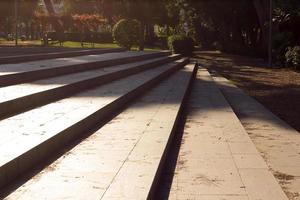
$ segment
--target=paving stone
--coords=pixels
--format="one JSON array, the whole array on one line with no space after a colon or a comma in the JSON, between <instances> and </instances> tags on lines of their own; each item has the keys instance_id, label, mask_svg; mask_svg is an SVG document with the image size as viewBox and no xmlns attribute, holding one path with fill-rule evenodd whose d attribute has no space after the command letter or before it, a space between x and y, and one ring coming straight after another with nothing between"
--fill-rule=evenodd
<instances>
[{"instance_id":1,"label":"paving stone","mask_svg":"<svg viewBox=\"0 0 300 200\"><path fill-rule=\"evenodd\" d=\"M257 154L258 152L253 143L251 142L229 142L228 144L233 155L234 154Z\"/></svg>"},{"instance_id":2,"label":"paving stone","mask_svg":"<svg viewBox=\"0 0 300 200\"><path fill-rule=\"evenodd\" d=\"M255 169L268 169L268 167L263 159L260 155L256 153L257 154L239 154L233 155L233 158L235 162L238 169L248 169L246 168Z\"/></svg>"},{"instance_id":3,"label":"paving stone","mask_svg":"<svg viewBox=\"0 0 300 200\"><path fill-rule=\"evenodd\" d=\"M277 200L288 199L272 174L268 169L239 169L239 172L241 176L242 180L245 185L249 198L249 200L269 200L267 199Z\"/></svg>"}]
</instances>

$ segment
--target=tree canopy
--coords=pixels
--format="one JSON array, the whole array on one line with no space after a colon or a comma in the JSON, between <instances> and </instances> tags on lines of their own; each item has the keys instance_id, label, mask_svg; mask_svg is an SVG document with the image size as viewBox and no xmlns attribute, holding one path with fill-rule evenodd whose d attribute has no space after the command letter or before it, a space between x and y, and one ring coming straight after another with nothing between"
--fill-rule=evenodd
<instances>
[{"instance_id":1,"label":"tree canopy","mask_svg":"<svg viewBox=\"0 0 300 200\"><path fill-rule=\"evenodd\" d=\"M204 48L218 48L226 51L250 54L254 52L260 55L266 55L268 42L269 16L269 0L162 0L18 0L19 6L20 22L30 29L35 29L39 30L40 26L35 24L42 22L37 17L36 13L44 13L48 18L48 24L51 24L55 31L61 33L75 29L78 24L78 16L83 15L101 16L104 20L93 20L103 24L103 21L111 29L116 22L123 18L137 19L141 23L142 27L140 35L141 46L143 46L144 41L152 43L157 35L164 36L181 33L192 36L197 43ZM299 44L300 26L300 6L299 0L273 0L274 4L272 21L274 26L273 35L289 32L292 36L293 43ZM14 16L14 1L10 0L2 0L0 3L0 31L7 33L13 32ZM92 17L85 17L86 19L91 21ZM93 31L98 31L94 26Z\"/></svg>"}]
</instances>

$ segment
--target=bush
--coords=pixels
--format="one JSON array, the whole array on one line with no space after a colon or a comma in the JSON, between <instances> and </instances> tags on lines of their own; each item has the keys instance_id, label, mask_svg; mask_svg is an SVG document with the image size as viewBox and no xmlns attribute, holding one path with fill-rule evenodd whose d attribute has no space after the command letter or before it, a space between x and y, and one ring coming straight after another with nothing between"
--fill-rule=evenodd
<instances>
[{"instance_id":1,"label":"bush","mask_svg":"<svg viewBox=\"0 0 300 200\"><path fill-rule=\"evenodd\" d=\"M139 22L136 20L122 19L114 26L113 31L113 37L119 46L127 48L129 51L133 45L138 45L139 41L139 35L141 26Z\"/></svg>"},{"instance_id":2,"label":"bush","mask_svg":"<svg viewBox=\"0 0 300 200\"><path fill-rule=\"evenodd\" d=\"M20 37L21 41L25 41L26 40L26 36L24 35L23 35Z\"/></svg>"},{"instance_id":3,"label":"bush","mask_svg":"<svg viewBox=\"0 0 300 200\"><path fill-rule=\"evenodd\" d=\"M168 38L168 45L169 49L173 51L175 53L177 53L188 56L189 55L191 55L194 50L194 43L193 39L187 36L183 35L173 35Z\"/></svg>"},{"instance_id":4,"label":"bush","mask_svg":"<svg viewBox=\"0 0 300 200\"><path fill-rule=\"evenodd\" d=\"M212 47L216 50L221 50L219 51L223 50L223 46L220 42L216 41L214 43L213 41ZM236 45L237 46L231 45L231 46L231 50L233 51L237 49L241 49Z\"/></svg>"},{"instance_id":5,"label":"bush","mask_svg":"<svg viewBox=\"0 0 300 200\"><path fill-rule=\"evenodd\" d=\"M296 46L294 47L288 47L288 49L285 55L286 60L286 64L291 67L293 67L298 70L300 70L300 46Z\"/></svg>"},{"instance_id":6,"label":"bush","mask_svg":"<svg viewBox=\"0 0 300 200\"><path fill-rule=\"evenodd\" d=\"M168 37L166 36L158 36L157 39L158 44L161 48L165 49L168 48Z\"/></svg>"},{"instance_id":7,"label":"bush","mask_svg":"<svg viewBox=\"0 0 300 200\"><path fill-rule=\"evenodd\" d=\"M14 40L14 36L12 34L8 34L7 37L7 41L13 41Z\"/></svg>"},{"instance_id":8,"label":"bush","mask_svg":"<svg viewBox=\"0 0 300 200\"><path fill-rule=\"evenodd\" d=\"M286 61L285 55L289 46L293 46L293 41L292 34L288 32L280 32L282 33L278 33L273 36L272 46L273 48L273 56L277 63L282 64Z\"/></svg>"}]
</instances>

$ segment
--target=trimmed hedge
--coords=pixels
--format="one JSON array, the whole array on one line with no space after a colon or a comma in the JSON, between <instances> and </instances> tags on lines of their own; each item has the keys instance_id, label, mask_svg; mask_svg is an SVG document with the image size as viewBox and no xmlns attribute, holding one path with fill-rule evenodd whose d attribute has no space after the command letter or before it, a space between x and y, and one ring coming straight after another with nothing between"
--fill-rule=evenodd
<instances>
[{"instance_id":1,"label":"trimmed hedge","mask_svg":"<svg viewBox=\"0 0 300 200\"><path fill-rule=\"evenodd\" d=\"M175 53L181 54L187 56L191 55L194 50L194 40L190 37L183 35L173 35L168 38L168 45L169 49L173 51Z\"/></svg>"},{"instance_id":2,"label":"trimmed hedge","mask_svg":"<svg viewBox=\"0 0 300 200\"><path fill-rule=\"evenodd\" d=\"M139 41L139 37L141 25L140 24L137 20L126 19L122 19L114 26L113 31L113 37L119 46L124 47L129 50L135 45L138 45Z\"/></svg>"}]
</instances>

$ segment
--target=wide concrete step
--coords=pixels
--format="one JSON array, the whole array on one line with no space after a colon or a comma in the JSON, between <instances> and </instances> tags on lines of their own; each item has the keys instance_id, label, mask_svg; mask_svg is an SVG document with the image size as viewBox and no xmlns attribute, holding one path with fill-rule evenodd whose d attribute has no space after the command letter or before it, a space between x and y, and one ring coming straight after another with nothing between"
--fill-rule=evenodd
<instances>
[{"instance_id":1,"label":"wide concrete step","mask_svg":"<svg viewBox=\"0 0 300 200\"><path fill-rule=\"evenodd\" d=\"M259 153L230 106L206 69L201 68L198 72L191 94L188 112L176 164L175 171L168 171L163 175L173 174L172 180L168 183L163 183L161 191L156 193L164 196L157 197L156 199L197 199L202 200L213 199L236 200L287 200L286 196ZM163 191L169 191L164 193Z\"/></svg>"},{"instance_id":2,"label":"wide concrete step","mask_svg":"<svg viewBox=\"0 0 300 200\"><path fill-rule=\"evenodd\" d=\"M98 55L91 55L68 58L62 58L39 61L28 62L24 63L14 64L6 64L0 65L0 87L23 83L30 82L37 80L79 72L98 69L111 66L133 62L141 61L147 59L156 58L164 56L170 55L170 52L166 51L161 52L126 52L110 53Z\"/></svg>"},{"instance_id":3,"label":"wide concrete step","mask_svg":"<svg viewBox=\"0 0 300 200\"><path fill-rule=\"evenodd\" d=\"M0 64L6 64L17 63L33 61L37 60L41 60L66 57L71 57L87 55L96 54L110 53L115 52L121 52L126 50L123 48L116 48L114 49L102 49L82 50L77 50L57 52L41 53L37 53L21 55L5 56L1 56L0 59Z\"/></svg>"},{"instance_id":4,"label":"wide concrete step","mask_svg":"<svg viewBox=\"0 0 300 200\"><path fill-rule=\"evenodd\" d=\"M5 47L1 46L0 49L0 54L3 57L7 56L22 55L36 54L47 53L59 52L74 51L91 50L91 48L79 48L61 47L36 47L18 46L19 47L12 46L8 47L8 46Z\"/></svg>"},{"instance_id":5,"label":"wide concrete step","mask_svg":"<svg viewBox=\"0 0 300 200\"><path fill-rule=\"evenodd\" d=\"M165 153L174 130L181 111L182 104L186 96L187 91L195 73L194 65L187 65L187 66L159 84L159 85L148 92L141 98L111 121L50 165L6 198L15 200L22 199L87 199L91 200L96 199L125 200L147 199L164 159Z\"/></svg>"},{"instance_id":6,"label":"wide concrete step","mask_svg":"<svg viewBox=\"0 0 300 200\"><path fill-rule=\"evenodd\" d=\"M62 76L40 80L34 82L0 88L0 119L2 119L25 111L69 96L100 85L140 72L144 70L148 70L161 65L181 58L181 55L170 55L172 56L162 57L122 65L118 65L113 67L104 68Z\"/></svg>"},{"instance_id":7,"label":"wide concrete step","mask_svg":"<svg viewBox=\"0 0 300 200\"><path fill-rule=\"evenodd\" d=\"M212 72L211 74L215 82L237 115L242 124L250 136L259 151L264 158L268 165L272 170L275 177L281 184L289 198L293 198L300 194L300 135L298 131L293 128L269 110L263 105L253 98L246 94L229 80L221 76L217 72Z\"/></svg>"},{"instance_id":8,"label":"wide concrete step","mask_svg":"<svg viewBox=\"0 0 300 200\"><path fill-rule=\"evenodd\" d=\"M16 116L0 121L0 187L4 186L26 171L30 169L53 153L58 151L69 142L83 135L113 115L135 98L152 87L157 83L184 66L188 61L188 59L183 59L125 78L110 83L76 95L32 110Z\"/></svg>"}]
</instances>

